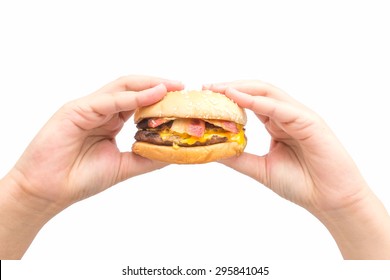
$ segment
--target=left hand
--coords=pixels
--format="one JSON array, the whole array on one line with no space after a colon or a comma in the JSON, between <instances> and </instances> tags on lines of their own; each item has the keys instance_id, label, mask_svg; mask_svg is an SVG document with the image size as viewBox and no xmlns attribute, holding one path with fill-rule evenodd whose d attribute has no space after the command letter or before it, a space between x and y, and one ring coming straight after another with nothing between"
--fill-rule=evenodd
<instances>
[{"instance_id":1,"label":"left hand","mask_svg":"<svg viewBox=\"0 0 390 280\"><path fill-rule=\"evenodd\" d=\"M67 103L58 111L52 117L33 140L9 174L26 193L40 200L54 205L61 209L65 208L73 203L96 194L125 179L161 168L167 164L143 158L130 152L120 152L116 144L115 138L118 133L137 107L147 106L158 101L164 97L167 91L184 89L180 82L151 77L137 76L127 76L114 81L88 96Z\"/></svg>"}]
</instances>

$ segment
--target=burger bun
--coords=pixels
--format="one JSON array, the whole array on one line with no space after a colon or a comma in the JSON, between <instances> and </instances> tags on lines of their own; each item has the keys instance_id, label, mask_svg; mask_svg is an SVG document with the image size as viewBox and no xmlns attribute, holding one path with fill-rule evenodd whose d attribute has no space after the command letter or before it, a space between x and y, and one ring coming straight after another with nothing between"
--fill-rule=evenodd
<instances>
[{"instance_id":1,"label":"burger bun","mask_svg":"<svg viewBox=\"0 0 390 280\"><path fill-rule=\"evenodd\" d=\"M156 145L144 142L135 142L132 148L133 152L141 156L158 161L180 164L198 164L212 162L218 160L240 155L243 152L244 146L234 142L228 142L205 146L185 147L180 147L174 148L171 146L164 146Z\"/></svg>"}]
</instances>

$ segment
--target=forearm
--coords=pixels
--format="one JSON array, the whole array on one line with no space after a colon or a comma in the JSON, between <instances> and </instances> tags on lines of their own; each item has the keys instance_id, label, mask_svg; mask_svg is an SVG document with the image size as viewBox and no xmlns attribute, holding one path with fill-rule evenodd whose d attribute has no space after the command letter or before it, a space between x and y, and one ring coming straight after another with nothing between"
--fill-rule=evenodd
<instances>
[{"instance_id":1,"label":"forearm","mask_svg":"<svg viewBox=\"0 0 390 280\"><path fill-rule=\"evenodd\" d=\"M39 231L47 221L55 215L56 211L54 208L45 201L43 201L24 192L15 180L9 175L8 175L0 181L0 259L20 259L24 254Z\"/></svg>"},{"instance_id":2,"label":"forearm","mask_svg":"<svg viewBox=\"0 0 390 280\"><path fill-rule=\"evenodd\" d=\"M364 200L359 202L355 205L351 205L348 209L332 211L320 214L319 218L329 230L336 242L345 260L346 259L390 259L390 216L381 202L370 190L368 195Z\"/></svg>"}]
</instances>

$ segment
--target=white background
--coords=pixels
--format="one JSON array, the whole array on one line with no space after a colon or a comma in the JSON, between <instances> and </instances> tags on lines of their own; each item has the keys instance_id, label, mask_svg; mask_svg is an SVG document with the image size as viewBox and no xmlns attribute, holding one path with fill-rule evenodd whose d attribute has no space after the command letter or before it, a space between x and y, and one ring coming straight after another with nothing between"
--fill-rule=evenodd
<instances>
[{"instance_id":1,"label":"white background","mask_svg":"<svg viewBox=\"0 0 390 280\"><path fill-rule=\"evenodd\" d=\"M390 63L390 19L387 1L111 1L15 1L0 1L0 117L1 123L0 176L5 175L46 120L64 103L87 94L122 75L133 74L154 75L183 81L189 89L198 88L204 83L245 79L260 79L278 86L320 114L332 128L355 160L370 185L386 206L390 210L389 171L389 127L390 113L388 107ZM212 163L207 165L185 166L172 165L164 169L128 180L96 196L72 206L54 218L42 229L26 254L24 259L98 259L157 260L216 261L265 259L270 260L340 260L341 256L335 243L323 225L305 210L281 198L260 184L222 165ZM266 154L269 138L259 121L248 111L249 121L247 126L248 152ZM135 129L131 118L118 137L120 150L130 150Z\"/></svg>"}]
</instances>

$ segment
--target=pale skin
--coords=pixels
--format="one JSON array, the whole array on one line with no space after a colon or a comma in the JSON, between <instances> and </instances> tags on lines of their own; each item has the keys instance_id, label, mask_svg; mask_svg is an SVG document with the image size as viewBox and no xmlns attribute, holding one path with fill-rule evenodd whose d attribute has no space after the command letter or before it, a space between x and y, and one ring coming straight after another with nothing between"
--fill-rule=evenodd
<instances>
[{"instance_id":1,"label":"pale skin","mask_svg":"<svg viewBox=\"0 0 390 280\"><path fill-rule=\"evenodd\" d=\"M258 81L239 81L230 83L223 83L203 86L204 88L223 93L243 107L253 111L264 125L272 138L268 154L262 156L245 153L241 156L220 161L224 164L260 182L282 197L291 201L305 208L320 220L326 227L332 235L345 259L390 259L390 218L386 210L378 198L372 192L353 161L327 125L319 116L274 86Z\"/></svg>"},{"instance_id":2,"label":"pale skin","mask_svg":"<svg viewBox=\"0 0 390 280\"><path fill-rule=\"evenodd\" d=\"M130 152L120 152L115 142L115 137L137 107L149 105L158 101L165 96L167 91L184 89L180 82L151 77L135 76L128 76L116 80L97 91L83 98L70 102L57 111L36 136L13 168L0 182L0 259L17 259L21 258L40 229L48 221L62 210L74 203L98 193L125 179L161 168L167 164L149 160L138 156Z\"/></svg>"},{"instance_id":3,"label":"pale skin","mask_svg":"<svg viewBox=\"0 0 390 280\"><path fill-rule=\"evenodd\" d=\"M17 259L21 258L41 228L59 212L76 202L96 194L126 179L164 167L166 164L146 159L129 152L120 152L115 143L115 137L137 107L149 105L160 100L168 91L184 89L182 83L154 77L127 76L110 83L94 93L64 105L44 126L9 173L0 182L0 259ZM273 139L268 154L264 156L245 153L239 157L227 159L220 162L262 183L279 195L307 209L323 223L335 239L344 258L349 259L390 259L390 218L384 206L372 192L352 160L329 128L319 116L274 86L258 81L240 81L236 82L205 85L204 88L223 93L243 107L255 112Z\"/></svg>"}]
</instances>

